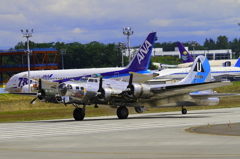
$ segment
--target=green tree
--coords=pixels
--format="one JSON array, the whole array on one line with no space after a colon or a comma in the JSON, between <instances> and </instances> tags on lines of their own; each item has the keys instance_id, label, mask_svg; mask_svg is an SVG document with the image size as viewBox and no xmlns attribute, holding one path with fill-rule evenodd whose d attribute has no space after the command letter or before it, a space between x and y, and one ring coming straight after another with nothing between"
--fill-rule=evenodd
<instances>
[{"instance_id":1,"label":"green tree","mask_svg":"<svg viewBox=\"0 0 240 159\"><path fill-rule=\"evenodd\" d=\"M234 40L229 42L229 48L232 49L233 53L233 58L238 58L240 55L240 40L236 38L234 38Z\"/></svg>"},{"instance_id":2,"label":"green tree","mask_svg":"<svg viewBox=\"0 0 240 159\"><path fill-rule=\"evenodd\" d=\"M225 36L220 36L217 38L216 47L217 45L217 49L228 49L229 48L228 43L228 38Z\"/></svg>"},{"instance_id":3,"label":"green tree","mask_svg":"<svg viewBox=\"0 0 240 159\"><path fill-rule=\"evenodd\" d=\"M209 41L207 38L204 43L204 48L208 50L213 50L217 48L216 45L216 44L214 40L210 38Z\"/></svg>"}]
</instances>

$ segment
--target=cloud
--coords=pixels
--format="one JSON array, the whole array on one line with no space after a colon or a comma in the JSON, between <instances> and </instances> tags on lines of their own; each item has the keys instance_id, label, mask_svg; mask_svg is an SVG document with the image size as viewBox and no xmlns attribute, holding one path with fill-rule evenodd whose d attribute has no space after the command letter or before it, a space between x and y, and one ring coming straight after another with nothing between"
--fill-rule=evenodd
<instances>
[{"instance_id":1,"label":"cloud","mask_svg":"<svg viewBox=\"0 0 240 159\"><path fill-rule=\"evenodd\" d=\"M79 28L74 28L72 31L72 33L77 33L77 34L85 32L86 31L84 31Z\"/></svg>"},{"instance_id":2,"label":"cloud","mask_svg":"<svg viewBox=\"0 0 240 159\"><path fill-rule=\"evenodd\" d=\"M173 22L173 20L159 19L152 19L154 20L150 20L150 24L154 26L165 27L171 26Z\"/></svg>"},{"instance_id":3,"label":"cloud","mask_svg":"<svg viewBox=\"0 0 240 159\"><path fill-rule=\"evenodd\" d=\"M141 44L143 40L150 31L157 31L159 36L167 38L170 37L172 38L185 39L194 37L204 39L210 36L214 36L224 34L230 38L234 37L240 34L238 24L240 21L239 12L240 4L240 0L233 0L229 1L223 0L180 0L153 0L149 1L131 0L132 1L124 0L120 1L116 0L67 0L44 0L40 1L24 0L1 0L0 11L0 20L2 25L0 25L0 46L5 46L14 45L22 39L20 29L34 29L32 40L44 42L56 42L60 40L65 43L78 41L82 43L94 41L107 42L113 42L126 41L126 36L122 34L122 27L132 27L135 33L131 37L131 45L137 45Z\"/></svg>"}]
</instances>

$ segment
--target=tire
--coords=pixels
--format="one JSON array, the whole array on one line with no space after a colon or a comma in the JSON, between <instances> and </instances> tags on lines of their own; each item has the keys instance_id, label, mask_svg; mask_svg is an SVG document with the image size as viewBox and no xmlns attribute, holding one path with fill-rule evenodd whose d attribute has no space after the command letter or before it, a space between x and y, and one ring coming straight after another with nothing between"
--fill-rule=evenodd
<instances>
[{"instance_id":1,"label":"tire","mask_svg":"<svg viewBox=\"0 0 240 159\"><path fill-rule=\"evenodd\" d=\"M187 109L183 108L182 110L182 114L187 114Z\"/></svg>"},{"instance_id":2,"label":"tire","mask_svg":"<svg viewBox=\"0 0 240 159\"><path fill-rule=\"evenodd\" d=\"M73 116L76 121L82 121L84 119L85 115L85 114L82 109L83 108L76 108L73 112Z\"/></svg>"},{"instance_id":3,"label":"tire","mask_svg":"<svg viewBox=\"0 0 240 159\"><path fill-rule=\"evenodd\" d=\"M128 117L129 113L128 109L124 106L122 106L118 108L117 111L117 115L119 119L126 119Z\"/></svg>"}]
</instances>

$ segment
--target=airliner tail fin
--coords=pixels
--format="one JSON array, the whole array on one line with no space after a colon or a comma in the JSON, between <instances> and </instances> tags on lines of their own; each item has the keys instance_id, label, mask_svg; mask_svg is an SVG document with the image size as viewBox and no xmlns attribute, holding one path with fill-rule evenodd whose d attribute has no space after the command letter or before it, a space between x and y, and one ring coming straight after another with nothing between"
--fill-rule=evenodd
<instances>
[{"instance_id":1,"label":"airliner tail fin","mask_svg":"<svg viewBox=\"0 0 240 159\"><path fill-rule=\"evenodd\" d=\"M208 59L204 56L198 56L195 60L189 73L182 81L180 81L181 84L198 83L208 82L212 81L211 72L210 64L209 63Z\"/></svg>"},{"instance_id":2,"label":"airliner tail fin","mask_svg":"<svg viewBox=\"0 0 240 159\"><path fill-rule=\"evenodd\" d=\"M156 32L151 32L141 46L136 54L133 59L129 64L127 67L129 69L142 71L140 70L147 70L149 66L150 60L152 53L152 48L153 48L156 36Z\"/></svg>"},{"instance_id":3,"label":"airliner tail fin","mask_svg":"<svg viewBox=\"0 0 240 159\"><path fill-rule=\"evenodd\" d=\"M182 44L183 43L177 42L178 48L181 55L182 62L184 63L193 62L194 60L193 59L187 50L186 50Z\"/></svg>"}]
</instances>

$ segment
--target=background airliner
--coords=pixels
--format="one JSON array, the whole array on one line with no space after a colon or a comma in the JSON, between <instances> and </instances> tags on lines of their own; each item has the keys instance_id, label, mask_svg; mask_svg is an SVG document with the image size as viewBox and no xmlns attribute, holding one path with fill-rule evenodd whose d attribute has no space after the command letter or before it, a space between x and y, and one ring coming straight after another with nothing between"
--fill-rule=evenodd
<instances>
[{"instance_id":1,"label":"background airliner","mask_svg":"<svg viewBox=\"0 0 240 159\"><path fill-rule=\"evenodd\" d=\"M180 64L176 65L180 68L192 67L190 66L192 65L194 60L189 53L185 48L182 43L178 42L177 41L178 48L181 56L182 62L182 64ZM237 59L229 59L227 60L209 60L210 66L213 67L218 67L223 65L221 64L227 61L231 62L231 64L236 63ZM219 65L220 64L222 65Z\"/></svg>"},{"instance_id":2,"label":"background airliner","mask_svg":"<svg viewBox=\"0 0 240 159\"><path fill-rule=\"evenodd\" d=\"M156 74L148 70L150 59L152 52L152 48L153 48L156 35L156 32L153 32L148 35L146 39L140 47L138 51L131 62L130 62L128 66L124 67L101 68L79 69L56 70L48 70L34 71L30 71L30 79L31 77L30 84L31 82L30 88L37 84L37 79L41 78L45 80L49 80L55 82L59 82L60 80L63 82L71 80L78 80L84 77L96 77L101 76L106 79L113 79L125 81L128 81L129 77L129 72L135 72L136 76L139 74L145 74L139 78L135 78L134 81L140 83L145 82L146 80L154 78ZM28 71L22 72L15 75L11 77L6 85L5 90L9 92L28 92L28 77L27 79Z\"/></svg>"},{"instance_id":3,"label":"background airliner","mask_svg":"<svg viewBox=\"0 0 240 159\"><path fill-rule=\"evenodd\" d=\"M218 81L225 80L234 80L238 78L238 75L240 78L240 57L236 62L234 66L230 67L211 67L211 74L214 79ZM191 68L189 67L185 67L187 68L183 68L165 69L160 71L154 72L160 75L154 78L155 79L174 79L179 80L183 79L187 75ZM191 61L193 61L192 57L190 55L184 47L179 41L178 44L178 45L182 60L184 61L182 62L189 62L185 64L187 64L191 67L192 63ZM211 66L211 61L209 61L209 62ZM213 61L214 63L214 60Z\"/></svg>"},{"instance_id":4,"label":"background airliner","mask_svg":"<svg viewBox=\"0 0 240 159\"><path fill-rule=\"evenodd\" d=\"M211 67L211 73L213 78L218 81L224 80L228 79L229 81L231 77L234 81L234 79L238 79L239 76L240 78L240 58L239 58L236 64L232 67ZM160 71L154 72L160 75L158 75L158 76L153 79L174 79L179 80L183 79L187 75L191 68L189 67L187 68L181 68L169 69L165 69Z\"/></svg>"}]
</instances>

